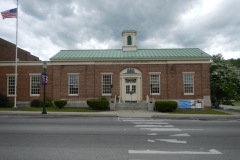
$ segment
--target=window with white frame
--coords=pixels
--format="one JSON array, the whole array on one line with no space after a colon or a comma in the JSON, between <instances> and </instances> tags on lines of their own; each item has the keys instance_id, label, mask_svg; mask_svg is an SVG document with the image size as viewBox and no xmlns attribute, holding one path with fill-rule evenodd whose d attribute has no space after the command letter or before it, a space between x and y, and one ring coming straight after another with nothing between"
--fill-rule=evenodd
<instances>
[{"instance_id":1,"label":"window with white frame","mask_svg":"<svg viewBox=\"0 0 240 160\"><path fill-rule=\"evenodd\" d=\"M102 74L102 95L111 95L112 89L112 75L110 74Z\"/></svg>"},{"instance_id":2,"label":"window with white frame","mask_svg":"<svg viewBox=\"0 0 240 160\"><path fill-rule=\"evenodd\" d=\"M194 93L194 73L183 73L183 77L184 89L184 95L193 95Z\"/></svg>"},{"instance_id":3,"label":"window with white frame","mask_svg":"<svg viewBox=\"0 0 240 160\"><path fill-rule=\"evenodd\" d=\"M40 84L41 74L30 74L30 95L33 96L39 96L40 94L40 86L41 82Z\"/></svg>"},{"instance_id":4,"label":"window with white frame","mask_svg":"<svg viewBox=\"0 0 240 160\"><path fill-rule=\"evenodd\" d=\"M7 95L10 96L14 96L15 94L15 75L7 75Z\"/></svg>"},{"instance_id":5,"label":"window with white frame","mask_svg":"<svg viewBox=\"0 0 240 160\"><path fill-rule=\"evenodd\" d=\"M150 94L153 95L160 95L160 74L150 74Z\"/></svg>"},{"instance_id":6,"label":"window with white frame","mask_svg":"<svg viewBox=\"0 0 240 160\"><path fill-rule=\"evenodd\" d=\"M79 74L68 74L68 85L69 95L78 95L79 93Z\"/></svg>"}]
</instances>

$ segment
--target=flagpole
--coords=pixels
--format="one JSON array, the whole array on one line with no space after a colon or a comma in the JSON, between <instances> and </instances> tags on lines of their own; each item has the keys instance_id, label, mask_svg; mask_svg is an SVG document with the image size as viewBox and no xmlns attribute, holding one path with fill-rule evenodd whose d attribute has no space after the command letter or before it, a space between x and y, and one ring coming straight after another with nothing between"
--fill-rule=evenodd
<instances>
[{"instance_id":1,"label":"flagpole","mask_svg":"<svg viewBox=\"0 0 240 160\"><path fill-rule=\"evenodd\" d=\"M17 63L18 57L17 59L18 55L18 18L19 14L18 7L18 0L17 1L17 10L16 25L16 49L15 64L15 91L14 104L14 108L17 108L17 103L16 105L17 101L17 75L18 77L17 72Z\"/></svg>"}]
</instances>

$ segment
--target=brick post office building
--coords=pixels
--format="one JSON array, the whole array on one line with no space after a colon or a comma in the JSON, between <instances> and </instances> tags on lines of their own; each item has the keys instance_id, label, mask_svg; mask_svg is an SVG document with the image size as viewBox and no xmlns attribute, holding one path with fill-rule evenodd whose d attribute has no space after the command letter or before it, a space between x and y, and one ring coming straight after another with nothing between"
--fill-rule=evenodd
<instances>
[{"instance_id":1,"label":"brick post office building","mask_svg":"<svg viewBox=\"0 0 240 160\"><path fill-rule=\"evenodd\" d=\"M211 56L203 51L197 48L165 49L141 49L137 48L136 43L137 32L133 30L126 30L122 32L122 41L123 39L122 49L90 50L61 50L47 62L48 83L46 88L47 96L53 100L66 99L71 102L76 106L81 106L82 102L89 98L98 98L104 96L110 98L118 98L117 102L123 103L132 102L145 103L148 98L179 100L185 99L190 100L200 100L205 107L210 107L210 72ZM34 99L42 99L43 95L43 87L38 85L41 83L41 75L43 62L29 61L19 61L18 68L17 101L19 104L28 103ZM14 84L14 62L1 62L0 69L0 92L10 97L14 95L14 91L12 87Z\"/></svg>"}]
</instances>

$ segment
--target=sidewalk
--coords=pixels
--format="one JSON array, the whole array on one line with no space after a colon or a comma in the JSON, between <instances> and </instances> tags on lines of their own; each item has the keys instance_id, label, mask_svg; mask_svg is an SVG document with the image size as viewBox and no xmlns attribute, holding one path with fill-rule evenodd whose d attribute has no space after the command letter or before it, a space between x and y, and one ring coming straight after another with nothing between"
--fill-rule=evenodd
<instances>
[{"instance_id":1,"label":"sidewalk","mask_svg":"<svg viewBox=\"0 0 240 160\"><path fill-rule=\"evenodd\" d=\"M118 111L114 111L94 112L49 112L48 111L46 115L41 114L41 112L20 111L0 111L0 116L17 116L38 117L66 117L130 117L149 118L170 119L179 119L200 120L240 120L240 113L236 113L228 115L224 115L194 114L175 114L167 113L155 112L151 112L143 110L116 110ZM225 111L229 113L231 112L227 111Z\"/></svg>"},{"instance_id":2,"label":"sidewalk","mask_svg":"<svg viewBox=\"0 0 240 160\"><path fill-rule=\"evenodd\" d=\"M45 117L61 117L65 116L66 117L71 116L88 117L117 117L117 115L115 111L111 111L97 112L48 112L47 110L47 114L42 114L42 112L32 111L0 111L0 116L28 116Z\"/></svg>"}]
</instances>

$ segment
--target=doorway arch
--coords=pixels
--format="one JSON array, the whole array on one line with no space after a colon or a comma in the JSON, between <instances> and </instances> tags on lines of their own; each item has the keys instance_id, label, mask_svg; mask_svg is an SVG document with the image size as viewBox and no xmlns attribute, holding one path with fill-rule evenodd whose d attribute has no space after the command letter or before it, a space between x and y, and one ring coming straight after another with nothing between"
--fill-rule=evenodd
<instances>
[{"instance_id":1,"label":"doorway arch","mask_svg":"<svg viewBox=\"0 0 240 160\"><path fill-rule=\"evenodd\" d=\"M141 71L135 68L126 68L120 72L120 96L122 101L125 102L138 102L142 100L142 75Z\"/></svg>"}]
</instances>

